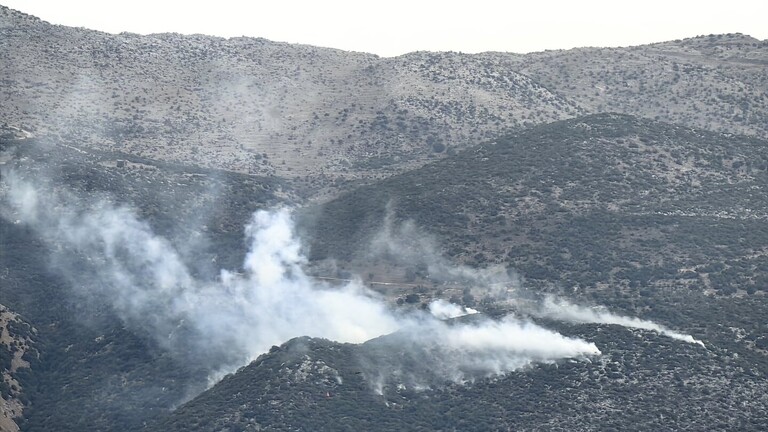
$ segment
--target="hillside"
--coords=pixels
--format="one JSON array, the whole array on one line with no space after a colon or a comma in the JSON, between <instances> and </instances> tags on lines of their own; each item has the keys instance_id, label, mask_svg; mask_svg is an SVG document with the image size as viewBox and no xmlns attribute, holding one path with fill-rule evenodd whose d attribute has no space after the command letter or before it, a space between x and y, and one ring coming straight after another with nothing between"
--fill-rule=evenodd
<instances>
[{"instance_id":1,"label":"hillside","mask_svg":"<svg viewBox=\"0 0 768 432\"><path fill-rule=\"evenodd\" d=\"M577 412L594 410L590 400L637 408L637 421L652 427L661 420L643 415L649 399L632 399L618 387L604 395L603 374L624 383L630 371L638 371L641 394L653 394L676 383L709 382L717 376L728 376L709 387L697 387L692 398L677 397L675 413L707 405L706 422L758 429L760 416L745 416L711 395L727 393L730 401L749 401L759 413L765 402L751 397L765 375L764 296L764 239L766 160L765 142L753 138L700 131L623 115L603 114L544 125L477 146L424 167L348 193L322 206L303 209L299 228L311 239L312 270L323 270L325 258L338 258L337 266L377 280L400 282L399 288L379 287L392 303L407 296L404 308L440 295L499 316L510 312L510 304L484 285L433 272L432 265L476 268L499 265L526 279L513 284L518 290L562 295L680 328L703 340L714 357L646 332L648 357L660 346L683 352L649 365L626 345L635 333L613 327L560 325L557 330L596 342L616 366L575 363L580 374L549 384L545 399L554 401L587 376L596 393L547 423L555 427ZM317 387L286 395L284 386L233 388L223 383L253 383L248 374L236 374L167 420L168 409L200 391L222 358L201 356L191 343L165 347L142 325L97 295L100 284L119 282L101 279L98 256L21 224L10 206L2 219L2 302L35 326L39 359L17 376L26 399L24 430L100 428L133 430L154 421L186 428L192 420L211 425L236 425L249 420L277 429L307 421ZM260 178L75 147L77 142L28 138L2 141L3 194L14 181L8 174L45 185L52 213L71 211L74 202L87 209L95 199L130 207L176 247L202 280L215 280L219 268L238 269L243 259L242 228L253 210L289 201L291 184L272 178ZM374 410L371 418L339 417L338 427L372 427L376 412L389 419L393 405L410 413L391 424L407 429L411 421L415 429L446 420L464 425L459 417L440 417L454 397L485 407L473 417L532 409L529 405L498 406L490 394L532 387L552 379L554 370L545 365L466 388L453 385L431 392L398 391L390 407L377 398L355 362L332 356L321 360L344 375L351 387L325 389L366 404L327 408L329 418L343 410ZM389 217L394 242L417 233L433 240L434 251L418 250L421 260L403 251L406 262L367 254L366 249ZM280 403L242 411L222 401L206 402L212 393L226 401L239 392L263 392L253 400L285 400L290 409ZM377 344L339 348L347 356ZM700 369L690 376L678 365L691 365L691 355ZM594 427L598 417L578 418L584 429ZM407 219L415 221L415 231L397 231ZM659 381L658 369L672 371L664 376L679 381ZM621 430L621 421L609 416L605 418ZM482 425L501 428L489 417Z\"/></svg>"},{"instance_id":2,"label":"hillside","mask_svg":"<svg viewBox=\"0 0 768 432\"><path fill-rule=\"evenodd\" d=\"M422 230L438 238L442 254L475 267L502 264L516 269L531 282L540 281L615 296L638 289L655 291L666 289L729 294L746 290L751 294L765 289L766 241L765 221L768 216L764 192L768 184L768 142L743 136L724 135L616 114L601 114L537 127L484 144L416 170L349 192L321 207L309 208L306 217L316 228L311 255L316 259L366 257L366 248L381 229L389 210L397 222L412 220ZM426 263L410 262L412 269Z\"/></svg>"},{"instance_id":3,"label":"hillside","mask_svg":"<svg viewBox=\"0 0 768 432\"><path fill-rule=\"evenodd\" d=\"M583 48L566 51L553 51L531 54L520 58L515 68L563 96L579 102L580 108L588 112L620 112L714 131L744 134L765 138L768 134L768 112L766 108L768 84L768 43L742 34L711 35L628 48Z\"/></svg>"},{"instance_id":4,"label":"hillside","mask_svg":"<svg viewBox=\"0 0 768 432\"><path fill-rule=\"evenodd\" d=\"M640 332L609 326L581 325L566 330L595 340L605 354L590 362L571 360L550 364L538 364L497 378L481 379L464 385L446 382L425 389L406 386L401 375L387 376L387 385L376 391L369 377L385 364L401 364L398 356L415 356L411 371L430 368L435 358L421 358L412 352L403 352L401 341L388 337L361 345L338 344L326 340L298 339L277 347L183 406L150 430L365 430L378 431L401 430L618 430L639 429L712 430L722 429L759 430L765 427L767 402L761 388L766 385L764 364L758 368L721 346L710 350L669 340L649 332Z\"/></svg>"},{"instance_id":5,"label":"hillside","mask_svg":"<svg viewBox=\"0 0 768 432\"><path fill-rule=\"evenodd\" d=\"M118 151L155 159L201 165L245 173L300 178L314 192L333 185L334 178L379 178L411 168L509 130L597 112L612 111L675 122L692 127L765 137L768 111L765 66L768 44L742 35L720 35L630 48L580 49L520 55L505 53L466 54L417 52L393 58L249 38L225 39L205 36L110 34L49 24L4 7L0 11L0 76L3 105L0 109L1 122L41 135L56 135L94 149Z\"/></svg>"},{"instance_id":6,"label":"hillside","mask_svg":"<svg viewBox=\"0 0 768 432\"><path fill-rule=\"evenodd\" d=\"M766 143L753 138L704 132L618 114L603 114L545 125L487 143L418 169L348 193L317 208L307 209L304 218L317 234L311 246L316 259L334 257L361 274L371 271L373 280L400 280L405 287L418 282L417 302L451 294L452 273L433 253L444 252L462 276L458 263L465 262L476 274L456 300L496 315L526 316L531 312L520 299L549 292L684 330L704 342L704 347L673 340L653 332L606 324L574 324L531 318L562 333L595 342L601 353L598 358L536 363L512 372L456 382L440 376L447 354L437 346L389 335L356 346L315 339L293 340L269 352L175 411L149 430L509 430L616 430L641 429L710 430L725 429L762 430L768 403L760 389L766 385L766 341L761 317L765 314L764 243L765 200L760 192L766 184ZM512 290L501 294L481 279L482 267L495 265L518 270L524 282L505 281ZM371 255L371 245L386 224L401 256ZM399 295L394 287L381 287L379 291ZM428 244L422 249L414 245L421 237ZM415 220L416 232L407 222Z\"/></svg>"},{"instance_id":7,"label":"hillside","mask_svg":"<svg viewBox=\"0 0 768 432\"><path fill-rule=\"evenodd\" d=\"M0 304L0 398L0 431L19 431L17 423L23 418L25 405L28 401L27 394L18 379L21 374L31 366L31 361L36 361L40 353L33 347L37 342L35 338L37 331L13 312L4 306Z\"/></svg>"},{"instance_id":8,"label":"hillside","mask_svg":"<svg viewBox=\"0 0 768 432\"><path fill-rule=\"evenodd\" d=\"M356 345L313 339L293 340L270 351L188 403L149 430L616 430L641 429L708 430L724 429L761 430L768 402L762 394L768 365L761 321L765 309L763 280L766 208L762 193L768 179L766 143L749 137L715 134L618 114L603 114L545 125L486 143L424 167L345 194L304 215L319 232L312 246L315 258L338 257L361 270L382 267L367 251L389 216L395 227L409 220L438 239L453 262L468 262L472 268L494 265L516 268L525 277L524 290L555 292L685 329L705 342L706 348L674 341L654 333L611 325L546 323L561 332L595 342L603 354L592 361L565 360L538 364L510 373L458 383L435 376L445 360L440 349L411 343L394 334ZM435 274L434 257L413 258L404 241L400 268L409 266L426 290L419 293L422 300L445 293L446 275ZM525 309L492 296L488 286L475 285L470 292L481 302L470 304L496 314L525 314Z\"/></svg>"},{"instance_id":9,"label":"hillside","mask_svg":"<svg viewBox=\"0 0 768 432\"><path fill-rule=\"evenodd\" d=\"M541 123L580 113L574 103L554 94L526 76L480 59L453 54L415 54L407 58L383 59L372 55L248 38L224 39L204 36L108 34L58 26L4 8L0 11L2 90L4 100L0 118L13 126L23 126L39 134L57 134L101 150L119 150L162 160L192 162L241 172L287 176L360 174L381 165L407 165L413 158L424 163L428 156L441 153L452 144L490 136L497 131L527 121Z\"/></svg>"}]
</instances>

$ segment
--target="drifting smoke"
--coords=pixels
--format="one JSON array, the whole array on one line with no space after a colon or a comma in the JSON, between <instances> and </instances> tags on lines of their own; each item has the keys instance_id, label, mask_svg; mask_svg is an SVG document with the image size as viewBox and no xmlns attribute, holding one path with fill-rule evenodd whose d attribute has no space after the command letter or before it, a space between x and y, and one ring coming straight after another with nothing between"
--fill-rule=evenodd
<instances>
[{"instance_id":1,"label":"drifting smoke","mask_svg":"<svg viewBox=\"0 0 768 432\"><path fill-rule=\"evenodd\" d=\"M316 283L300 270L305 258L299 253L300 246L293 236L289 211L282 209L272 212L257 211L245 231L251 246L241 272L222 271L219 281L197 281L168 241L154 235L149 227L126 208L117 208L102 202L93 204L85 211L64 206L62 198L43 194L28 183L18 182L10 175L10 203L18 210L21 221L29 224L53 245L64 245L72 248L97 265L96 279L83 284L83 275L67 274L78 285L101 291L89 293L108 298L122 319L156 336L161 343L169 346L195 344L192 351L219 351L222 367L229 371L246 363L276 344L280 344L293 337L305 335L323 337L346 342L360 342L398 329L396 318L387 312L385 305L359 284L350 284L336 290Z\"/></svg>"},{"instance_id":2,"label":"drifting smoke","mask_svg":"<svg viewBox=\"0 0 768 432\"><path fill-rule=\"evenodd\" d=\"M382 259L402 265L418 267L424 269L430 280L436 283L442 282L457 285L471 286L480 290L486 295L495 298L504 298L514 294L522 285L521 276L501 265L490 266L485 268L475 268L463 265L457 265L446 258L438 246L438 242L432 237L424 233L411 221L405 221L401 223L395 223L394 211L388 205L382 227L377 233L372 240L368 255L369 259Z\"/></svg>"},{"instance_id":3,"label":"drifting smoke","mask_svg":"<svg viewBox=\"0 0 768 432\"><path fill-rule=\"evenodd\" d=\"M569 338L531 323L510 318L497 322L485 319L469 324L449 324L421 312L399 315L388 308L383 300L356 281L341 287L330 287L309 277L302 269L306 261L294 232L290 210L257 211L244 231L250 247L240 271L222 270L217 281L197 280L170 242L156 235L128 209L103 202L85 202L65 193L54 193L52 188L38 188L20 179L12 172L4 176L9 187L8 200L18 219L31 227L59 253L57 268L88 297L106 299L128 325L154 335L168 349L189 355L207 365L217 377L234 370L268 351L270 347L299 336L323 337L341 342L358 343L395 332L416 351L428 349L437 357L435 371L440 371L439 378L463 381L469 376L485 376L507 372L533 362L596 355L600 353L594 344L578 339ZM442 317L477 312L439 302L433 304L432 313ZM82 264L72 271L73 259L92 263L86 273Z\"/></svg>"},{"instance_id":4,"label":"drifting smoke","mask_svg":"<svg viewBox=\"0 0 768 432\"><path fill-rule=\"evenodd\" d=\"M479 313L479 311L471 308L458 305L446 301L442 299L438 299L431 302L428 307L430 313L437 319L450 319Z\"/></svg>"},{"instance_id":5,"label":"drifting smoke","mask_svg":"<svg viewBox=\"0 0 768 432\"><path fill-rule=\"evenodd\" d=\"M705 346L702 342L689 335L674 331L654 322L633 317L629 317L613 314L602 307L596 308L591 308L575 305L563 299L558 299L549 295L544 300L538 309L531 312L535 315L567 322L580 323L594 323L616 325L631 328L650 330L669 337L689 343Z\"/></svg>"},{"instance_id":6,"label":"drifting smoke","mask_svg":"<svg viewBox=\"0 0 768 432\"><path fill-rule=\"evenodd\" d=\"M381 298L358 281L331 287L310 277L303 271L306 261L295 233L290 210L257 211L245 229L248 250L241 270L221 270L215 281L198 279L169 241L154 234L147 223L140 221L131 210L101 201L86 201L49 187L39 188L10 172L5 174L9 207L2 216L27 224L49 243L55 266L87 298L107 300L127 325L152 335L170 351L187 356L208 368L214 379L237 369L275 346L297 336L321 337L341 342L363 343L382 354L365 357L365 374L378 391L398 381L419 389L447 381L462 382L506 373L537 362L549 362L565 358L585 358L601 354L594 343L565 336L531 322L509 316L499 321L488 320L475 310L436 299L428 307L430 313L416 312L401 315L391 310ZM604 323L651 330L686 342L702 344L690 336L681 334L649 321L615 315L603 310L589 309L550 297L527 313L531 315L579 323ZM477 286L514 288L520 281L505 271L453 267L443 258L425 258L435 247L416 244L403 248L405 256L419 256L432 269ZM378 249L396 253L399 241L414 227L407 225L387 239L378 237Z\"/></svg>"},{"instance_id":7,"label":"drifting smoke","mask_svg":"<svg viewBox=\"0 0 768 432\"><path fill-rule=\"evenodd\" d=\"M462 383L471 382L477 379L500 375L529 366L534 362L547 363L566 358L584 358L601 355L600 350L592 343L576 338L567 337L527 321L507 317L497 322L480 318L476 322L448 324L441 321L429 320L405 326L400 332L366 343L368 349L361 356L362 369L377 394L385 394L387 387L404 386L414 389L422 389L441 386L447 382Z\"/></svg>"},{"instance_id":8,"label":"drifting smoke","mask_svg":"<svg viewBox=\"0 0 768 432\"><path fill-rule=\"evenodd\" d=\"M615 325L654 331L675 339L704 346L702 342L689 335L674 331L654 322L640 319L612 314L604 308L591 308L575 305L565 300L549 296L539 303L519 302L519 290L522 285L520 276L500 266L493 266L483 269L454 265L438 253L436 241L420 232L411 221L397 225L393 223L394 215L392 210L388 207L383 229L374 237L372 257L381 256L395 260L402 264L417 264L427 268L431 280L465 283L470 286L477 287L485 294L498 299L511 300L519 306L524 314L573 323L591 323ZM459 317L476 311L440 300L436 300L429 305L430 312L435 316L442 319Z\"/></svg>"}]
</instances>

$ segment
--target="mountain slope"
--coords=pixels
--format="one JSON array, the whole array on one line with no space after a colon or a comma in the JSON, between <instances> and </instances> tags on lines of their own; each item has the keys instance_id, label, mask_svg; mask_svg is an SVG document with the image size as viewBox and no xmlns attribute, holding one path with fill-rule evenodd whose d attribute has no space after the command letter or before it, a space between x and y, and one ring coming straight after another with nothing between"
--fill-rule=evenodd
<instances>
[{"instance_id":1,"label":"mountain slope","mask_svg":"<svg viewBox=\"0 0 768 432\"><path fill-rule=\"evenodd\" d=\"M544 125L481 145L424 167L348 193L306 214L316 228L311 255L318 259L331 257L349 260L366 256L365 249L384 224L388 205L397 221L411 220L440 240L443 252L461 262L484 266L499 262L515 268L530 280L548 281L595 291L634 291L640 286L655 290L670 287L731 293L737 290L765 290L766 238L765 220L768 216L764 192L768 184L768 143L749 137L716 134L623 115L603 114Z\"/></svg>"},{"instance_id":2,"label":"mountain slope","mask_svg":"<svg viewBox=\"0 0 768 432\"><path fill-rule=\"evenodd\" d=\"M91 148L118 150L141 156L258 174L268 174L305 179L313 190L326 186L326 177L377 178L424 164L431 159L510 130L596 112L614 111L677 122L690 126L767 137L768 99L765 68L768 44L742 35L723 35L628 48L571 50L520 55L505 53L464 54L419 52L392 58L248 38L225 39L205 36L109 34L49 24L3 7L0 11L0 75L3 103L0 114L1 121L37 134L57 134Z\"/></svg>"},{"instance_id":3,"label":"mountain slope","mask_svg":"<svg viewBox=\"0 0 768 432\"><path fill-rule=\"evenodd\" d=\"M427 388L410 388L402 378L418 368L386 376L386 384L382 387L370 378L386 370L384 364L402 365L399 355L419 359L413 366L427 370L432 366L429 354L409 352L396 337L388 336L360 345L339 344L325 340L299 338L277 347L180 408L149 430L508 430L613 430L646 429L707 430L726 428L757 430L764 427L768 402L760 390L766 383L764 363L757 368L720 347L706 349L670 340L652 333L607 326L583 325L561 329L595 341L603 352L602 356L589 362L568 360L553 364L538 364L492 379L480 379L463 385L447 382ZM740 367L750 368L750 374L741 373Z\"/></svg>"},{"instance_id":4,"label":"mountain slope","mask_svg":"<svg viewBox=\"0 0 768 432\"><path fill-rule=\"evenodd\" d=\"M546 122L579 112L574 103L554 94L522 74L495 66L493 62L452 54L415 56L385 60L372 55L246 38L222 38L165 34L142 36L127 34L115 35L51 25L5 8L1 9L3 96L6 100L0 118L15 126L23 125L39 134L57 134L82 141L86 146L104 149L118 149L147 157L195 163L244 172L290 176L348 171L354 173L368 168L354 165L370 159L369 164L403 164L415 158L421 160L455 143L478 139L523 121Z\"/></svg>"},{"instance_id":5,"label":"mountain slope","mask_svg":"<svg viewBox=\"0 0 768 432\"><path fill-rule=\"evenodd\" d=\"M603 114L546 125L488 143L418 169L343 195L309 214L319 232L313 244L316 257L332 256L371 266L365 247L390 213L396 224L410 218L439 238L456 261L514 266L527 278L525 285L534 292L551 291L680 328L703 340L706 348L669 339L651 332L608 325L576 325L549 323L563 333L595 342L603 354L591 362L564 361L553 365L541 364L491 379L480 379L463 386L446 381L415 388L407 377L435 367L441 359L425 357L392 335L356 345L301 339L277 347L160 421L152 430L273 430L409 430L674 429L679 430L764 429L768 401L762 391L768 371L767 343L761 318L765 313L764 291L765 200L759 192L766 187L766 142L749 137L715 134L623 115ZM442 286L421 275L422 298L440 293ZM497 313L509 313L491 297L476 306ZM489 293L480 287L468 287L478 298Z\"/></svg>"},{"instance_id":6,"label":"mountain slope","mask_svg":"<svg viewBox=\"0 0 768 432\"><path fill-rule=\"evenodd\" d=\"M768 134L768 112L766 108L768 97L768 43L742 34L712 35L629 48L583 48L566 51L553 51L531 54L520 58L516 69L530 76L554 91L580 103L583 109L590 112L610 111L636 115L716 131L746 134L765 138Z\"/></svg>"},{"instance_id":7,"label":"mountain slope","mask_svg":"<svg viewBox=\"0 0 768 432\"><path fill-rule=\"evenodd\" d=\"M411 372L433 369L436 358L416 358L391 335L356 346L305 338L283 344L169 415L174 407L200 392L235 353L193 331L209 311L175 315L163 333L142 324L163 321L163 306L173 310L184 297L167 298L138 316L125 314L110 297L120 298L124 280L146 282L153 258L125 268L106 265L136 251L119 248L99 254L63 240L68 233L46 236L46 228L71 227L53 218L34 228L19 216L27 203L0 207L0 303L0 348L4 421L23 409L22 430L138 430L145 426L183 430L302 429L582 429L765 429L768 340L764 323L768 285L768 201L768 88L765 43L740 34L703 37L637 47L516 54L413 53L393 58L248 38L224 39L206 36L109 34L54 25L0 6L0 197L5 205L14 181L37 185L44 213L74 220L87 218L89 210L108 208L151 235L147 255L156 259L169 250L201 285L239 276L245 256L241 231L256 209L311 200L322 202L359 181L368 185L300 211L300 230L310 242L313 275L344 280L361 274L394 304L416 309L434 297L449 297L494 316L520 312L489 288L429 273L436 251L443 267L467 264L471 272L495 265L505 277L523 275L514 288L532 294L553 293L681 329L705 342L706 348L670 340L655 333L602 324L555 325L560 332L594 341L605 354L594 362L568 361L542 364L467 386L431 381L427 391L391 371L407 361ZM383 264L403 249L373 257L369 246L383 232L415 244L427 236L427 246L388 266ZM385 372L379 385L372 379L381 366Z\"/></svg>"}]
</instances>

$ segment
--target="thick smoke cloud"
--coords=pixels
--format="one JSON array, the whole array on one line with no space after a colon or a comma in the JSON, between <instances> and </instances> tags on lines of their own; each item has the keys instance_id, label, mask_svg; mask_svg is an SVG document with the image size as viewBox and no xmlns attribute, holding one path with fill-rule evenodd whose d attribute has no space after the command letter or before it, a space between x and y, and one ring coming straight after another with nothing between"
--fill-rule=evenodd
<instances>
[{"instance_id":1,"label":"thick smoke cloud","mask_svg":"<svg viewBox=\"0 0 768 432\"><path fill-rule=\"evenodd\" d=\"M53 256L60 261L58 268L76 286L95 297L107 299L125 322L153 335L168 348L212 360L211 368L221 373L229 372L293 337L314 336L345 342L360 343L398 330L416 345L438 347L446 379L461 379L467 369L484 375L503 373L534 361L547 361L567 357L579 357L600 354L594 343L568 338L530 323L509 319L499 322L485 320L471 324L449 325L423 312L399 314L390 309L384 300L358 282L332 287L310 277L302 270L306 260L294 232L290 210L257 211L245 229L249 249L241 270L222 270L216 281L197 280L170 242L158 236L130 210L101 201L89 202L49 188L38 188L10 173L4 176L9 187L8 200L16 218L36 230L51 246L51 250L74 251L83 260L92 263L91 273L71 270L64 263L72 264L72 257ZM433 303L432 312L442 318L474 311L443 302Z\"/></svg>"},{"instance_id":2,"label":"thick smoke cloud","mask_svg":"<svg viewBox=\"0 0 768 432\"><path fill-rule=\"evenodd\" d=\"M303 257L299 252L300 244L295 240L289 210L283 209L256 212L245 230L250 248L241 271L222 270L218 281L197 281L169 241L157 236L127 208L116 207L104 202L79 202L83 207L74 207L64 203L79 203L72 195L45 192L17 179L13 174L7 176L10 187L9 200L20 221L29 224L56 250L75 250L85 260L93 263L94 274L72 271L61 263L66 257L54 256L60 270L79 288L93 290L88 294L107 299L125 321L156 336L159 342L173 348L203 352L209 357L216 351L222 368L229 371L246 363L275 345L297 336L308 335L348 342L360 342L398 329L397 318L386 310L386 305L358 283L332 288L315 282L302 271Z\"/></svg>"},{"instance_id":3,"label":"thick smoke cloud","mask_svg":"<svg viewBox=\"0 0 768 432\"><path fill-rule=\"evenodd\" d=\"M237 369L275 346L297 336L321 337L341 342L362 343L376 338L397 342L401 359L369 360L369 379L380 384L397 375L416 387L447 380L459 382L506 373L536 362L548 362L566 358L584 358L601 354L597 346L583 339L567 337L526 320L509 316L497 322L481 316L474 310L439 300L430 303L429 312L397 313L381 298L358 281L332 287L308 276L303 269L307 262L295 233L290 210L283 208L255 213L245 229L248 250L241 269L221 271L215 281L198 279L169 241L154 234L148 224L138 219L132 210L101 200L84 200L48 186L40 188L10 172L4 174L8 207L2 216L29 225L49 244L55 266L84 297L107 301L128 326L154 336L167 349L205 364L214 378ZM577 322L599 322L651 329L690 342L699 342L650 322L593 311L549 299L533 315ZM446 259L431 257L428 264L432 270L475 285L511 287L520 282L505 271L483 271L449 265ZM378 238L378 249L397 248L396 240L403 237L402 230L389 240ZM424 246L414 246L414 254L425 257ZM465 315L474 316L444 321Z\"/></svg>"}]
</instances>

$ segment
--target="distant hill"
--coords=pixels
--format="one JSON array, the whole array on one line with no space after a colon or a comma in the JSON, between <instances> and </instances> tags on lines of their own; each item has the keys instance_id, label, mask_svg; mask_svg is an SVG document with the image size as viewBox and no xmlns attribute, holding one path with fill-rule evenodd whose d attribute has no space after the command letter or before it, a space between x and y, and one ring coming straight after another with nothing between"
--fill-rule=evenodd
<instances>
[{"instance_id":1,"label":"distant hill","mask_svg":"<svg viewBox=\"0 0 768 432\"><path fill-rule=\"evenodd\" d=\"M249 38L225 39L205 36L109 34L78 28L55 26L4 7L0 9L0 94L5 102L0 109L0 121L39 134L54 134L91 148L117 150L145 157L196 164L241 172L303 178L314 190L328 186L326 178L380 178L511 130L591 113L613 111L679 123L687 126L764 137L768 136L767 42L740 35L718 35L629 48L553 51L523 55L504 53L465 54L417 52L393 58Z\"/></svg>"},{"instance_id":2,"label":"distant hill","mask_svg":"<svg viewBox=\"0 0 768 432\"><path fill-rule=\"evenodd\" d=\"M529 121L537 124L581 113L574 103L555 94L521 73L501 68L497 62L455 54L419 54L386 60L373 55L247 38L225 39L205 36L109 34L49 24L3 7L0 11L2 91L4 99L0 119L15 126L23 125L39 134L58 134L98 149L115 149L164 160L188 162L243 172L289 176L354 174L389 165L408 166L414 158L424 163L426 156L442 153L458 143L492 136L495 132Z\"/></svg>"},{"instance_id":3,"label":"distant hill","mask_svg":"<svg viewBox=\"0 0 768 432\"><path fill-rule=\"evenodd\" d=\"M578 102L581 108L588 112L620 112L714 131L746 134L764 138L768 137L768 110L768 43L743 34L722 34L705 36L627 48L581 48L565 51L550 51L522 56L514 69L527 75L563 96Z\"/></svg>"}]
</instances>

